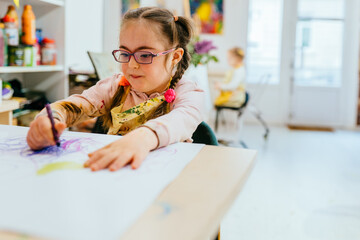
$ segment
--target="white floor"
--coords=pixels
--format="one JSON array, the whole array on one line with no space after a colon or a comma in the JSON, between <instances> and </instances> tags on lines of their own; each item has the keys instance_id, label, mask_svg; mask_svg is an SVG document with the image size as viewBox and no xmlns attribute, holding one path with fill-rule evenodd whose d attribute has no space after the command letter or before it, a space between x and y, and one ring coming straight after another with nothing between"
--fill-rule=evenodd
<instances>
[{"instance_id":1,"label":"white floor","mask_svg":"<svg viewBox=\"0 0 360 240\"><path fill-rule=\"evenodd\" d=\"M262 240L266 239L293 240L299 239L344 240L351 240L360 239L360 132L341 131L327 132L289 130L284 127L270 127L270 135L266 142L263 138L263 128L258 125L243 125L242 138L249 148L258 150L257 162L243 190L228 213L221 225L221 240ZM219 128L219 137L235 137L230 135L231 125L227 128Z\"/></svg>"}]
</instances>

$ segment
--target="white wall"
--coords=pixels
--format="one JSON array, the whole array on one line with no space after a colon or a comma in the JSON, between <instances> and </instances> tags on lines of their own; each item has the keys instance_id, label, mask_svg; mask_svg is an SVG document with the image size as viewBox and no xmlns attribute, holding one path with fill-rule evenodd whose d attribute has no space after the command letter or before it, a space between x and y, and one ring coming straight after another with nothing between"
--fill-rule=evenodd
<instances>
[{"instance_id":1,"label":"white wall","mask_svg":"<svg viewBox=\"0 0 360 240\"><path fill-rule=\"evenodd\" d=\"M201 39L212 40L214 45L218 47L216 50L212 50L212 53L219 58L219 62L215 63L211 62L209 65L209 69L215 69L215 72L224 71L228 69L226 57L226 53L227 49L235 46L239 46L246 49L247 39L247 22L248 16L249 0L224 0L224 27L222 35L218 34L201 34ZM170 9L170 10L175 9L179 14L183 14L183 8L182 1L167 1L166 7Z\"/></svg>"},{"instance_id":2,"label":"white wall","mask_svg":"<svg viewBox=\"0 0 360 240\"><path fill-rule=\"evenodd\" d=\"M73 67L77 69L92 70L92 66L86 51L103 52L103 0L67 0L65 6L66 6L65 13L65 64L66 68Z\"/></svg>"},{"instance_id":3,"label":"white wall","mask_svg":"<svg viewBox=\"0 0 360 240\"><path fill-rule=\"evenodd\" d=\"M280 80L279 85L269 85L261 99L256 104L263 114L264 119L269 123L278 124L286 124L288 120L290 105L290 93L291 65L292 53L295 47L291 43L291 39L295 38L294 24L296 11L296 1L292 0L284 0L283 27L282 38L290 41L283 42L281 55L282 59L281 67ZM343 115L341 126L349 128L355 127L357 95L358 89L358 77L359 31L359 26L360 4L358 0L348 0L346 11L346 24L345 28L344 43L346 47L344 51L344 63L345 69L343 77L343 85L341 105L343 110L340 114ZM222 74L228 67L226 60L226 50L234 46L240 46L246 49L247 39L247 30L249 0L224 0L224 30L222 35L201 34L201 38L212 40L218 49L212 52L219 57L220 63L209 63L210 80L220 79ZM107 22L104 31L104 50L112 50L118 40L118 35L120 10L120 6L116 4L117 0L105 0L104 22ZM175 10L178 15L183 15L183 1L176 1L166 0L166 7L171 10ZM155 5L155 0L143 0L142 4L149 5ZM257 85L248 85L249 91L257 91ZM249 116L247 121L256 121L253 117Z\"/></svg>"},{"instance_id":4,"label":"white wall","mask_svg":"<svg viewBox=\"0 0 360 240\"><path fill-rule=\"evenodd\" d=\"M119 46L119 39L120 25L121 1L119 0L105 0L104 3L104 12L103 14L104 20L103 35L104 33L103 44L103 51L106 52L111 53L111 51L117 49Z\"/></svg>"}]
</instances>

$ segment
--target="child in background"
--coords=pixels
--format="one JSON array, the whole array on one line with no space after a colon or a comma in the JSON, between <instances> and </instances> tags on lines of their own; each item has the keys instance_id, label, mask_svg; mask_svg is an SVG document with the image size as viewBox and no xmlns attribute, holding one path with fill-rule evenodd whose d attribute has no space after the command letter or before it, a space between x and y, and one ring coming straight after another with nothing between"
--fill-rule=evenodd
<instances>
[{"instance_id":1,"label":"child in background","mask_svg":"<svg viewBox=\"0 0 360 240\"><path fill-rule=\"evenodd\" d=\"M61 134L65 128L91 118L102 116L105 127L109 129L108 134L125 135L118 140L90 154L84 166L89 167L94 171L107 168L111 171L115 171L129 163L134 169L138 168L151 150L181 141L191 141L191 136L202 120L201 115L203 92L193 82L182 78L183 74L190 64L190 55L186 47L192 36L192 26L190 21L180 16L174 16L169 10L152 7L144 7L129 11L123 17L120 32L120 44L119 49L112 52L116 61L121 63L122 73L100 81L96 85L85 91L80 95L73 95L64 100L58 101L51 105L58 133ZM55 144L49 119L44 109L31 124L27 137L28 145L35 150Z\"/></svg>"},{"instance_id":2,"label":"child in background","mask_svg":"<svg viewBox=\"0 0 360 240\"><path fill-rule=\"evenodd\" d=\"M238 47L234 47L228 51L227 58L228 56L228 62L232 69L227 72L224 82L215 84L216 89L220 90L220 94L215 101L215 106L221 106L240 107L244 103L245 99L245 80L246 76L245 69L243 61L245 56L243 50Z\"/></svg>"}]
</instances>

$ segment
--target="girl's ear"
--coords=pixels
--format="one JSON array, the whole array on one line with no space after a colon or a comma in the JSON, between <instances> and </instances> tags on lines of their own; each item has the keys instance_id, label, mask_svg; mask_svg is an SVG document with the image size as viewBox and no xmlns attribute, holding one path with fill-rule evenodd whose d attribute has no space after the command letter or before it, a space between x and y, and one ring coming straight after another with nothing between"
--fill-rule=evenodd
<instances>
[{"instance_id":1,"label":"girl's ear","mask_svg":"<svg viewBox=\"0 0 360 240\"><path fill-rule=\"evenodd\" d=\"M174 66L181 60L184 53L184 49L182 48L177 48L174 52L172 60L173 67Z\"/></svg>"}]
</instances>

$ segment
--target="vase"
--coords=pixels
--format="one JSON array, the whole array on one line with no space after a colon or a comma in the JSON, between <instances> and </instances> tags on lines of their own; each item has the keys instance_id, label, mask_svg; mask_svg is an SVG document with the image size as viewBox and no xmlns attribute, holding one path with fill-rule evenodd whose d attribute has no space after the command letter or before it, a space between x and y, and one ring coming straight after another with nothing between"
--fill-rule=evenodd
<instances>
[{"instance_id":1,"label":"vase","mask_svg":"<svg viewBox=\"0 0 360 240\"><path fill-rule=\"evenodd\" d=\"M209 118L210 112L213 106L211 99L210 92L210 88L208 78L208 72L207 65L198 65L195 67L194 65L190 65L189 69L184 74L186 78L194 82L198 85L198 87L204 91L204 98L203 100L205 109L202 111L203 117L203 121L208 122Z\"/></svg>"}]
</instances>

